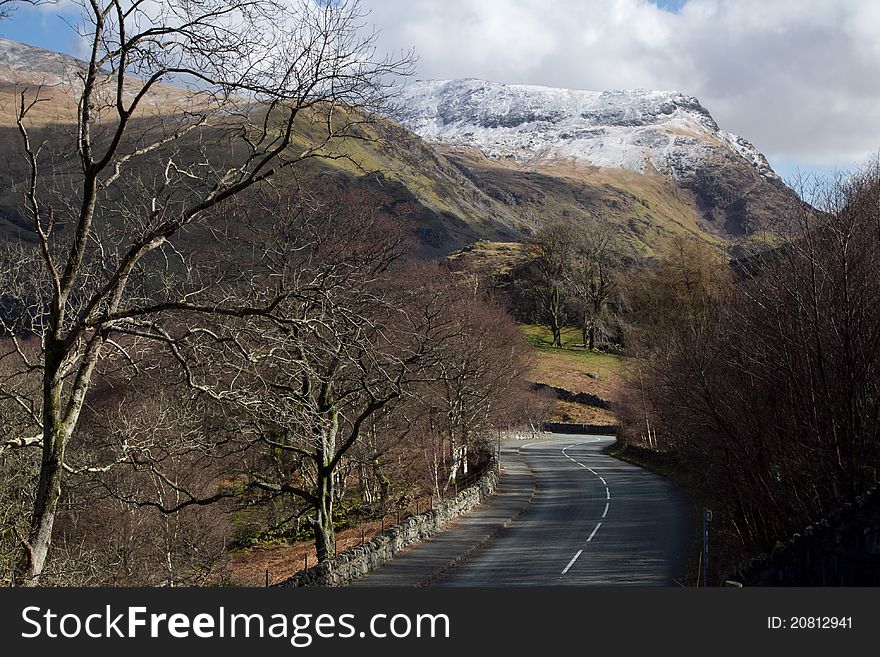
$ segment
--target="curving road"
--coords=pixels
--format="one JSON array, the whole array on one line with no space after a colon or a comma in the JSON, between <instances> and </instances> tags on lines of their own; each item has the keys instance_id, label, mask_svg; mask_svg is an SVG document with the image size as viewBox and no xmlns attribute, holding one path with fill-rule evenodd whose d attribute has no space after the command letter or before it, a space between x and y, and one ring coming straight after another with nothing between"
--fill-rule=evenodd
<instances>
[{"instance_id":1,"label":"curving road","mask_svg":"<svg viewBox=\"0 0 880 657\"><path fill-rule=\"evenodd\" d=\"M556 435L551 439L525 445L521 450L536 478L537 492L528 510L470 560L450 572L436 583L445 586L625 585L661 586L674 584L685 572L693 538L691 514L687 502L669 481L649 471L606 455L602 451L614 441L613 437Z\"/></svg>"},{"instance_id":2,"label":"curving road","mask_svg":"<svg viewBox=\"0 0 880 657\"><path fill-rule=\"evenodd\" d=\"M554 434L551 438L505 444L502 459L506 472L499 491L490 503L459 520L453 528L412 549L357 582L355 586L410 586L428 583L441 586L474 586L621 585L672 586L685 572L694 537L692 512L683 495L667 480L647 470L605 455L602 450L615 441L613 437Z\"/></svg>"}]
</instances>

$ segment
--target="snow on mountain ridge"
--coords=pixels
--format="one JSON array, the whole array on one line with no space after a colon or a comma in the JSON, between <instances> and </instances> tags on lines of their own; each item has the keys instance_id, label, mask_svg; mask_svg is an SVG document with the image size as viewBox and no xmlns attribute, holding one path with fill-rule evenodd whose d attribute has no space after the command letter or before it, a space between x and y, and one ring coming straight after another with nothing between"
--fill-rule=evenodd
<instances>
[{"instance_id":1,"label":"snow on mountain ridge","mask_svg":"<svg viewBox=\"0 0 880 657\"><path fill-rule=\"evenodd\" d=\"M70 84L85 67L85 63L74 57L2 38L0 36L0 79L7 81L25 81L30 83L47 85Z\"/></svg>"},{"instance_id":2,"label":"snow on mountain ridge","mask_svg":"<svg viewBox=\"0 0 880 657\"><path fill-rule=\"evenodd\" d=\"M522 85L509 85L472 79L445 81L417 81L402 88L398 118L406 127L428 140L462 147L476 146L492 159L512 157L522 163L570 159L601 167L623 168L645 173L652 168L681 180L691 174L701 163L717 154L719 149L743 158L764 178L777 179L765 157L746 139L720 129L710 114L695 97L672 91L639 90L595 92Z\"/></svg>"}]
</instances>

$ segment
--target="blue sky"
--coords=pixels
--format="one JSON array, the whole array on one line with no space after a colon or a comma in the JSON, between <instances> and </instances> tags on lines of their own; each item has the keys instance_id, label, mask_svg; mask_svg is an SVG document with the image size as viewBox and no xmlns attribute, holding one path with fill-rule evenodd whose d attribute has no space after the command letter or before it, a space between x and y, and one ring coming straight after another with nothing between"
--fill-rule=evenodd
<instances>
[{"instance_id":1,"label":"blue sky","mask_svg":"<svg viewBox=\"0 0 880 657\"><path fill-rule=\"evenodd\" d=\"M682 6L686 4L687 0L655 0L655 4L661 8L670 11L676 12L681 9Z\"/></svg>"},{"instance_id":2,"label":"blue sky","mask_svg":"<svg viewBox=\"0 0 880 657\"><path fill-rule=\"evenodd\" d=\"M880 150L880 73L880 1L867 0L559 0L551 4L531 0L361 0L381 34L379 47L387 52L415 47L419 60L418 78L476 77L498 81L586 89L642 88L671 89L697 96L723 128L752 140L784 179L793 179L798 171L822 177L854 168ZM55 7L33 8L21 7L11 20L0 22L0 36L75 55L83 46L69 25L78 16Z\"/></svg>"},{"instance_id":3,"label":"blue sky","mask_svg":"<svg viewBox=\"0 0 880 657\"><path fill-rule=\"evenodd\" d=\"M76 20L76 12L61 12L58 8L42 9L23 6L16 11L11 20L0 22L0 36L13 40L53 50L75 54L79 40L65 21L64 15L69 20Z\"/></svg>"}]
</instances>

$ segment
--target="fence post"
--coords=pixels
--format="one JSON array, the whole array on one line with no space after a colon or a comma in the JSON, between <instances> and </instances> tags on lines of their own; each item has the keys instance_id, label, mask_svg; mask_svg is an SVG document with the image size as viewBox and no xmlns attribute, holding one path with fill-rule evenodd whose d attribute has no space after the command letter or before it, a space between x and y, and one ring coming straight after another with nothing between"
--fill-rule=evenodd
<instances>
[{"instance_id":1,"label":"fence post","mask_svg":"<svg viewBox=\"0 0 880 657\"><path fill-rule=\"evenodd\" d=\"M707 508L704 508L703 519L703 586L708 588L709 576L709 524L713 518L713 514L711 510Z\"/></svg>"}]
</instances>

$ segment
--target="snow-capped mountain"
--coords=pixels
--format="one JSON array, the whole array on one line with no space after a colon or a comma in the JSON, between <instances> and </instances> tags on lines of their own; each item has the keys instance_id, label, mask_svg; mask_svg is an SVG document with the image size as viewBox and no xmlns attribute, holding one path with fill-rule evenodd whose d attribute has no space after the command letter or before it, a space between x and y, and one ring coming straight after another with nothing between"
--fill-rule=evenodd
<instances>
[{"instance_id":1,"label":"snow-capped mountain","mask_svg":"<svg viewBox=\"0 0 880 657\"><path fill-rule=\"evenodd\" d=\"M652 169L680 180L692 173L694 168L721 149L731 151L746 160L763 178L777 178L766 159L748 140L721 129L696 98L676 92L643 90L594 92L498 83L469 79L448 81L420 81L406 85L402 90L397 118L407 127L427 140L462 147L477 147L491 158L513 158L520 163L572 160L597 167L626 169L647 174Z\"/></svg>"},{"instance_id":2,"label":"snow-capped mountain","mask_svg":"<svg viewBox=\"0 0 880 657\"><path fill-rule=\"evenodd\" d=\"M383 210L412 224L426 254L443 255L479 240L516 242L540 230L546 222L561 219L580 223L600 218L614 224L635 252L650 255L679 235L690 235L721 247L735 246L798 200L749 142L723 131L696 99L679 93L642 91L596 93L465 80L448 82L420 82L406 85L400 99L399 123L378 119L370 128L381 137L342 145L358 163L357 174L340 165L345 159L314 163L316 170L307 172L327 194L327 180L338 180L340 191L356 186L374 196ZM0 132L14 141L18 136L15 111L22 90L40 88L41 101L28 116L32 125L45 127L49 136L75 119L83 61L46 50L0 38ZM0 242L10 235L27 234L29 224L21 219L18 196L9 191L0 195ZM151 117L174 111L192 100L186 88L167 86L155 90L144 109ZM140 89L137 79L127 79L126 94ZM0 175L0 190L14 187Z\"/></svg>"},{"instance_id":3,"label":"snow-capped mountain","mask_svg":"<svg viewBox=\"0 0 880 657\"><path fill-rule=\"evenodd\" d=\"M71 84L85 68L85 63L71 56L8 40L0 37L0 79L20 83L40 84L47 85Z\"/></svg>"},{"instance_id":4,"label":"snow-capped mountain","mask_svg":"<svg viewBox=\"0 0 880 657\"><path fill-rule=\"evenodd\" d=\"M679 92L642 90L594 92L498 83L472 79L445 81L417 81L401 87L395 119L427 141L443 147L454 160L465 158L467 175L476 181L489 173L472 155L476 148L491 166L569 179L576 178L589 184L599 184L593 171L606 179L614 176L621 191L641 198L646 180L634 186L624 178L633 172L687 192L692 210L703 223L699 230L717 231L724 239L745 237L771 221L794 197L757 148L746 139L722 129L696 98ZM674 224L678 209L667 216ZM659 205L648 200L653 214ZM631 211L617 212L623 220ZM585 206L581 211L592 212L596 209Z\"/></svg>"}]
</instances>

